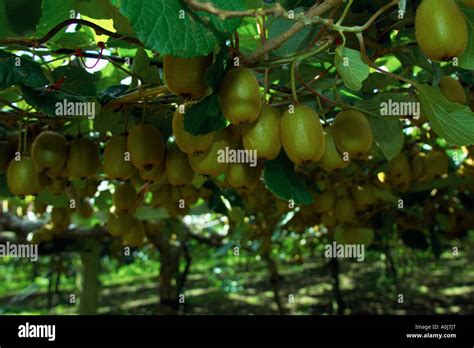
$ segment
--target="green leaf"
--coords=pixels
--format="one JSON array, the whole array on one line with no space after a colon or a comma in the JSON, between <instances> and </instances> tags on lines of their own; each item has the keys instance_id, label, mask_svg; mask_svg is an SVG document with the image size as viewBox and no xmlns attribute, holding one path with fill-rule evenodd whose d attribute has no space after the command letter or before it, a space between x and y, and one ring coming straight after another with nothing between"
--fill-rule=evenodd
<instances>
[{"instance_id":1,"label":"green leaf","mask_svg":"<svg viewBox=\"0 0 474 348\"><path fill-rule=\"evenodd\" d=\"M293 55L297 52L307 47L314 35L315 31L314 27L309 26L305 26L302 30L298 32L294 35L282 45L271 53L280 56L289 56ZM295 21L287 18L280 17L275 19L270 27L268 37L269 35L269 40L280 36L284 33L288 31L290 27L294 25ZM303 8L299 7L294 10L296 15L297 14L304 12Z\"/></svg>"},{"instance_id":2,"label":"green leaf","mask_svg":"<svg viewBox=\"0 0 474 348\"><path fill-rule=\"evenodd\" d=\"M267 189L279 198L285 200L293 200L296 204L309 205L313 204L313 198L306 185L303 177L297 174L294 169L294 164L289 160L284 151L282 151L277 158L273 160L265 162L264 174L264 178Z\"/></svg>"},{"instance_id":3,"label":"green leaf","mask_svg":"<svg viewBox=\"0 0 474 348\"><path fill-rule=\"evenodd\" d=\"M139 48L136 53L135 57L132 64L132 72L139 76L145 84L160 84L161 82L159 71L158 67L150 65L151 61L146 52L143 48Z\"/></svg>"},{"instance_id":4,"label":"green leaf","mask_svg":"<svg viewBox=\"0 0 474 348\"><path fill-rule=\"evenodd\" d=\"M435 133L446 140L449 144L459 146L466 146L474 144L474 114L469 107L459 104L450 102L446 99L437 86L420 85L416 85L422 109L429 121Z\"/></svg>"},{"instance_id":5,"label":"green leaf","mask_svg":"<svg viewBox=\"0 0 474 348\"><path fill-rule=\"evenodd\" d=\"M334 62L338 72L342 79L345 85L349 88L356 91L360 90L362 86L362 82L369 76L369 67L362 59L359 51L347 48L337 47Z\"/></svg>"},{"instance_id":6,"label":"green leaf","mask_svg":"<svg viewBox=\"0 0 474 348\"><path fill-rule=\"evenodd\" d=\"M206 84L215 91L218 89L220 81L222 76L226 70L228 60L230 56L226 48L222 47L218 54L216 56L214 61L212 65L207 69L205 77Z\"/></svg>"},{"instance_id":7,"label":"green leaf","mask_svg":"<svg viewBox=\"0 0 474 348\"><path fill-rule=\"evenodd\" d=\"M109 107L103 107L94 121L94 130L103 134L110 132L114 135L118 135L122 134L125 130L125 114L121 111L116 111ZM129 120L128 127L130 128L132 125L132 118L129 114Z\"/></svg>"},{"instance_id":8,"label":"green leaf","mask_svg":"<svg viewBox=\"0 0 474 348\"><path fill-rule=\"evenodd\" d=\"M113 24L115 29L120 33L125 34L130 34L132 31L130 24L126 18L119 12L118 8L113 5L110 0L74 0L74 7L80 14L91 18L113 20Z\"/></svg>"},{"instance_id":9,"label":"green leaf","mask_svg":"<svg viewBox=\"0 0 474 348\"><path fill-rule=\"evenodd\" d=\"M37 26L36 35L37 37L41 37L50 31L53 27L62 22L71 18L71 10L73 10L73 0L43 0L42 5L42 12L40 20Z\"/></svg>"},{"instance_id":10,"label":"green leaf","mask_svg":"<svg viewBox=\"0 0 474 348\"><path fill-rule=\"evenodd\" d=\"M22 84L31 87L42 87L48 84L49 82L46 78L40 65L26 57L20 57L0 50L0 87L1 89L9 87L13 85Z\"/></svg>"},{"instance_id":11,"label":"green leaf","mask_svg":"<svg viewBox=\"0 0 474 348\"><path fill-rule=\"evenodd\" d=\"M83 96L96 96L96 89L94 83L99 79L97 75L88 73L86 70L80 67L71 65L61 66L57 68L52 72L52 76L55 82L62 78L65 78L65 80L61 87L62 90L75 94Z\"/></svg>"},{"instance_id":12,"label":"green leaf","mask_svg":"<svg viewBox=\"0 0 474 348\"><path fill-rule=\"evenodd\" d=\"M163 55L172 55L182 57L189 57L209 54L220 43L230 36L238 27L241 20L237 18L222 20L216 16L207 13L190 11L184 6L182 1L174 0L113 0L114 4L120 8L121 13L127 17L139 39L144 43L145 47L159 52ZM243 0L213 0L213 4L218 8L228 10L245 10Z\"/></svg>"},{"instance_id":13,"label":"green leaf","mask_svg":"<svg viewBox=\"0 0 474 348\"><path fill-rule=\"evenodd\" d=\"M403 147L404 143L404 136L401 121L387 118L384 119L371 116L368 116L369 123L370 123L374 140L377 145L382 152L385 157L389 161L396 157L401 151Z\"/></svg>"},{"instance_id":14,"label":"green leaf","mask_svg":"<svg viewBox=\"0 0 474 348\"><path fill-rule=\"evenodd\" d=\"M23 96L26 102L37 110L43 112L48 115L53 117L57 116L56 113L56 103L63 103L66 98L70 102L82 102L93 101L82 97L79 97L63 91L50 91L44 88L32 88L25 86L22 87ZM71 119L74 119L74 116L71 116Z\"/></svg>"},{"instance_id":15,"label":"green leaf","mask_svg":"<svg viewBox=\"0 0 474 348\"><path fill-rule=\"evenodd\" d=\"M35 199L39 202L43 202L49 205L51 205L57 207L64 207L68 206L69 202L69 199L66 194L61 194L57 195L53 194L46 190L43 190Z\"/></svg>"},{"instance_id":16,"label":"green leaf","mask_svg":"<svg viewBox=\"0 0 474 348\"><path fill-rule=\"evenodd\" d=\"M11 29L8 24L8 18L3 0L0 4L0 37L1 39L15 36L15 34Z\"/></svg>"},{"instance_id":17,"label":"green leaf","mask_svg":"<svg viewBox=\"0 0 474 348\"><path fill-rule=\"evenodd\" d=\"M369 121L374 139L376 144L388 160L392 159L402 150L404 142L404 137L402 124L400 121L399 116L405 117L410 115L388 116L381 116L381 110L383 103L392 103L400 105L400 103L416 103L416 100L403 94L397 93L387 93L377 94L374 98L367 100L361 100L354 103L354 106L365 113Z\"/></svg>"},{"instance_id":18,"label":"green leaf","mask_svg":"<svg viewBox=\"0 0 474 348\"><path fill-rule=\"evenodd\" d=\"M217 92L213 93L200 101L187 110L184 116L184 124L185 130L194 135L206 134L216 130L222 129L226 127L227 123L221 111Z\"/></svg>"},{"instance_id":19,"label":"green leaf","mask_svg":"<svg viewBox=\"0 0 474 348\"><path fill-rule=\"evenodd\" d=\"M257 27L255 18L243 18L242 23L237 30L239 37L240 51L245 54L248 54L255 51L261 44L261 40L257 30Z\"/></svg>"},{"instance_id":20,"label":"green leaf","mask_svg":"<svg viewBox=\"0 0 474 348\"><path fill-rule=\"evenodd\" d=\"M409 50L408 52L402 51L395 52L394 55L399 59L403 66L418 66L423 69L433 74L433 67L428 59L418 46Z\"/></svg>"},{"instance_id":21,"label":"green leaf","mask_svg":"<svg viewBox=\"0 0 474 348\"><path fill-rule=\"evenodd\" d=\"M463 12L465 16L468 30L469 38L467 47L463 53L459 58L459 66L466 69L470 70L474 70L474 9L468 7L464 5L460 5L460 8Z\"/></svg>"},{"instance_id":22,"label":"green leaf","mask_svg":"<svg viewBox=\"0 0 474 348\"><path fill-rule=\"evenodd\" d=\"M49 47L54 50L67 49L72 49L83 48L88 47L93 44L94 40L93 32L88 28L82 28L82 31L72 32L61 32L56 35L54 40L49 43Z\"/></svg>"},{"instance_id":23,"label":"green leaf","mask_svg":"<svg viewBox=\"0 0 474 348\"><path fill-rule=\"evenodd\" d=\"M5 8L6 17L9 28L18 36L29 36L34 32L41 15L41 1L35 0L1 0L1 6Z\"/></svg>"}]
</instances>

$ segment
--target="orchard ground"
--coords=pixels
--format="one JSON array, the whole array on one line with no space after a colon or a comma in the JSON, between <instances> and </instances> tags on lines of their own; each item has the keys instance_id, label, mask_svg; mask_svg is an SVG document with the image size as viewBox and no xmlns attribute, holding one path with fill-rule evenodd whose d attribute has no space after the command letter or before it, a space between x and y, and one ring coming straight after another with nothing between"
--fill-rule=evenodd
<instances>
[{"instance_id":1,"label":"orchard ground","mask_svg":"<svg viewBox=\"0 0 474 348\"><path fill-rule=\"evenodd\" d=\"M471 266L474 261L474 232L463 242L458 257L446 251L437 260L429 250L422 252L400 246L398 252L392 251L397 267L397 282L387 272L386 261L379 252L368 251L366 261L361 263L351 260L340 260L340 286L345 307L344 314L474 314L474 270ZM186 285L184 314L219 314L258 315L279 314L269 282L268 273L264 263L255 261L255 257L242 255L237 258L229 251L217 257L200 258L191 268ZM132 263L118 267L117 262L106 257L102 259L103 272L100 277L102 285L98 314L156 314L159 300L157 285L159 262L152 248L145 248L134 256ZM304 315L334 314L336 305L333 299L333 280L326 266L328 260L323 258L321 249L310 255L302 255L303 260L299 261L287 256L279 259L281 280L280 287L281 294L287 314ZM32 264L25 259L6 262L2 259L3 267L9 270L0 274L0 300L2 314L77 314L77 305L66 304L77 279L73 273L62 277L60 289L61 299L55 295L52 308L48 310L48 277L38 277L31 284ZM39 260L39 268L43 273L48 269L49 257ZM73 257L68 264L79 264L78 257ZM398 303L398 293L403 295L404 303ZM203 247L197 249L195 253L207 253Z\"/></svg>"}]
</instances>

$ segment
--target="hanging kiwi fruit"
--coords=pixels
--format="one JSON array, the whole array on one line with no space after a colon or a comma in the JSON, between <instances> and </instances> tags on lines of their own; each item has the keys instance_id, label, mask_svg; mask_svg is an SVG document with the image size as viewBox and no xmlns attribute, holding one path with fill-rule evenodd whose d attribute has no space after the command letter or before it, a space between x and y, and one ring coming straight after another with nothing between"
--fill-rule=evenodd
<instances>
[{"instance_id":1,"label":"hanging kiwi fruit","mask_svg":"<svg viewBox=\"0 0 474 348\"><path fill-rule=\"evenodd\" d=\"M165 146L159 130L148 124L142 123L133 127L129 132L127 139L127 147L132 164L139 169L151 170L153 166L158 165L163 161L164 157Z\"/></svg>"},{"instance_id":2,"label":"hanging kiwi fruit","mask_svg":"<svg viewBox=\"0 0 474 348\"><path fill-rule=\"evenodd\" d=\"M65 137L61 133L50 131L42 131L35 139L32 144L31 153L32 157L36 164L39 170L43 170L48 171L48 170L57 171L63 167L66 161L68 153L68 143Z\"/></svg>"},{"instance_id":3,"label":"hanging kiwi fruit","mask_svg":"<svg viewBox=\"0 0 474 348\"><path fill-rule=\"evenodd\" d=\"M320 160L323 155L325 147L325 140L322 126L318 114L310 107L303 105L297 105L285 112L281 120L281 142L286 153L292 162L296 164L300 164L314 162Z\"/></svg>"},{"instance_id":4,"label":"hanging kiwi fruit","mask_svg":"<svg viewBox=\"0 0 474 348\"><path fill-rule=\"evenodd\" d=\"M187 99L197 100L204 96L208 88L205 81L205 74L207 69L212 63L213 58L212 55L202 56L187 58L177 57L169 55L165 55L163 59L163 71L164 77L167 87L173 94L180 95Z\"/></svg>"},{"instance_id":5,"label":"hanging kiwi fruit","mask_svg":"<svg viewBox=\"0 0 474 348\"><path fill-rule=\"evenodd\" d=\"M67 169L69 178L88 178L96 175L100 167L99 154L99 147L97 143L90 139L86 138L77 138L72 140L69 147L69 151L67 159Z\"/></svg>"},{"instance_id":6,"label":"hanging kiwi fruit","mask_svg":"<svg viewBox=\"0 0 474 348\"><path fill-rule=\"evenodd\" d=\"M430 60L437 61L447 61L459 56L463 53L467 46L468 40L468 31L465 17L458 7L455 0L423 0L417 10L415 21L415 30L418 43L421 49Z\"/></svg>"},{"instance_id":7,"label":"hanging kiwi fruit","mask_svg":"<svg viewBox=\"0 0 474 348\"><path fill-rule=\"evenodd\" d=\"M221 109L226 119L232 124L238 126L243 126L255 122L259 115L262 107L262 102L260 97L259 84L254 74L251 69L240 67L234 67L226 72L220 82L219 98Z\"/></svg>"},{"instance_id":8,"label":"hanging kiwi fruit","mask_svg":"<svg viewBox=\"0 0 474 348\"><path fill-rule=\"evenodd\" d=\"M243 145L246 150L252 151L256 151L258 159L265 160L271 160L276 158L280 152L281 148L281 143L280 128L281 118L277 109L266 105L264 105L260 115L257 120L253 123L244 127L242 131L242 135Z\"/></svg>"},{"instance_id":9,"label":"hanging kiwi fruit","mask_svg":"<svg viewBox=\"0 0 474 348\"><path fill-rule=\"evenodd\" d=\"M346 110L348 111L343 111L336 115L332 129L332 134L336 145L341 154L348 153L350 158L359 158L368 153L372 147L373 139L371 128L368 120L361 112L354 110Z\"/></svg>"},{"instance_id":10,"label":"hanging kiwi fruit","mask_svg":"<svg viewBox=\"0 0 474 348\"><path fill-rule=\"evenodd\" d=\"M103 169L107 177L112 180L119 180L124 181L129 179L133 174L136 169L133 165L130 159L130 155L127 151L127 137L122 135L114 136L109 139L105 145L103 160Z\"/></svg>"},{"instance_id":11,"label":"hanging kiwi fruit","mask_svg":"<svg viewBox=\"0 0 474 348\"><path fill-rule=\"evenodd\" d=\"M138 203L138 196L136 191L133 185L129 182L124 182L115 186L115 190L113 194L113 198L112 200L115 207L116 211L121 213L126 212L130 212L130 213L134 212L137 207Z\"/></svg>"}]
</instances>

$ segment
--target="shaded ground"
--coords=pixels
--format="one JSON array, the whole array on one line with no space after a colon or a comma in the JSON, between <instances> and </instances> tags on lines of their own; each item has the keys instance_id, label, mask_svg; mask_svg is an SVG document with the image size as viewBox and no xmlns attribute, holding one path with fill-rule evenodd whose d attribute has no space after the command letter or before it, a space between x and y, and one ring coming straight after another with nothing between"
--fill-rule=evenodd
<instances>
[{"instance_id":1,"label":"shaded ground","mask_svg":"<svg viewBox=\"0 0 474 348\"><path fill-rule=\"evenodd\" d=\"M364 264L345 260L340 262L341 271L340 280L343 298L347 306L344 314L474 314L474 273L472 253L457 258L445 253L440 260L412 255L398 260L398 290L393 278L387 276L384 263L379 254L373 253ZM230 268L228 266L214 267L209 270L192 267L187 284L184 314L278 314L263 263L252 260L252 262L240 263ZM323 259L307 260L302 264L280 264L280 272L282 276L281 296L289 314L334 314L332 280ZM144 276L136 276L116 284L105 286L102 291L99 312L105 314L155 314L158 302L157 273L152 272ZM13 295L0 296L0 308L7 313L29 313L72 314L76 312L76 305L61 304L54 307L51 311L46 310L47 298L45 291L33 291L33 293L25 299L12 303ZM62 288L63 301L66 301L72 292ZM403 303L399 303L400 295L403 295Z\"/></svg>"}]
</instances>

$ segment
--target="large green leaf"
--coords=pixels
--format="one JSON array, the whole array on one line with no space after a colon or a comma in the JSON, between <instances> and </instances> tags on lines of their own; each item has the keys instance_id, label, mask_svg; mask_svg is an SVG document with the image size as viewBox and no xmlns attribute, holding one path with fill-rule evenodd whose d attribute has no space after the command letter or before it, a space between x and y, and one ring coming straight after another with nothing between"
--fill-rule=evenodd
<instances>
[{"instance_id":1,"label":"large green leaf","mask_svg":"<svg viewBox=\"0 0 474 348\"><path fill-rule=\"evenodd\" d=\"M22 90L24 99L28 104L32 106L37 110L43 112L48 115L53 117L57 116L56 113L56 109L57 103L62 103L66 100L69 102L83 102L92 101L91 99L87 99L83 97L79 97L75 95L62 91L50 91L44 88L36 88L38 89L23 86ZM100 112L99 111L96 104L96 113ZM71 119L75 118L71 115Z\"/></svg>"},{"instance_id":2,"label":"large green leaf","mask_svg":"<svg viewBox=\"0 0 474 348\"><path fill-rule=\"evenodd\" d=\"M303 177L302 177L295 172L294 165L288 158L284 151L282 151L277 158L273 160L265 162L264 175L265 184L268 190L281 199L288 200L293 200L296 204L309 205L313 204L313 198L306 185Z\"/></svg>"},{"instance_id":3,"label":"large green leaf","mask_svg":"<svg viewBox=\"0 0 474 348\"><path fill-rule=\"evenodd\" d=\"M360 90L362 86L362 82L369 76L369 67L362 59L359 51L347 48L340 47L336 49L334 61L335 66L345 85L349 88L356 91Z\"/></svg>"},{"instance_id":4,"label":"large green leaf","mask_svg":"<svg viewBox=\"0 0 474 348\"><path fill-rule=\"evenodd\" d=\"M41 1L37 0L1 0L0 5L4 7L6 16L6 24L8 23L9 29L19 36L28 36L34 33L37 24L40 18L41 12Z\"/></svg>"},{"instance_id":5,"label":"large green leaf","mask_svg":"<svg viewBox=\"0 0 474 348\"><path fill-rule=\"evenodd\" d=\"M184 123L185 130L194 135L206 134L219 129L225 128L227 123L221 111L217 92L214 93L195 104L185 112Z\"/></svg>"},{"instance_id":6,"label":"large green leaf","mask_svg":"<svg viewBox=\"0 0 474 348\"><path fill-rule=\"evenodd\" d=\"M474 114L469 107L460 104L449 102L443 95L438 86L416 85L423 112L429 120L432 127L436 134L445 139L449 144L459 146L470 145L474 144Z\"/></svg>"},{"instance_id":7,"label":"large green leaf","mask_svg":"<svg viewBox=\"0 0 474 348\"><path fill-rule=\"evenodd\" d=\"M461 6L461 10L462 10L465 16L468 29L469 37L468 45L464 52L459 58L459 65L463 68L471 70L474 70L474 9L466 6Z\"/></svg>"},{"instance_id":8,"label":"large green leaf","mask_svg":"<svg viewBox=\"0 0 474 348\"><path fill-rule=\"evenodd\" d=\"M314 36L315 28L310 26L305 26L303 29L294 35L281 46L272 52L273 53L279 56L290 56L303 49L306 48L310 41ZM278 37L289 30L294 24L294 20L289 19L282 17L280 17L275 19L270 27L268 36L270 40L271 39ZM299 7L294 10L296 14L304 12L303 8Z\"/></svg>"},{"instance_id":9,"label":"large green leaf","mask_svg":"<svg viewBox=\"0 0 474 348\"><path fill-rule=\"evenodd\" d=\"M236 30L240 23L240 18L221 20L217 16L199 12L190 12L183 2L178 0L113 0L113 3L119 7L121 12L128 18L138 38L144 43L147 48L157 51L164 55L168 54L183 57L189 57L208 54L213 51L216 46L227 38ZM213 0L214 5L219 8L229 10L244 10L245 6L242 0Z\"/></svg>"},{"instance_id":10,"label":"large green leaf","mask_svg":"<svg viewBox=\"0 0 474 348\"><path fill-rule=\"evenodd\" d=\"M376 144L388 160L392 159L402 150L404 142L404 137L402 125L400 121L400 117L406 117L412 115L384 116L381 115L381 110L383 103L392 103L392 105L403 103L416 103L416 100L406 95L398 93L389 93L377 94L374 98L367 100L361 100L353 104L358 109L363 110L367 117L371 126L373 137Z\"/></svg>"},{"instance_id":11,"label":"large green leaf","mask_svg":"<svg viewBox=\"0 0 474 348\"><path fill-rule=\"evenodd\" d=\"M96 96L96 89L94 84L98 79L98 75L89 73L84 69L80 67L71 65L61 66L57 68L52 72L53 81L57 81L62 78L66 79L60 88L65 91L73 93L77 95L88 96Z\"/></svg>"},{"instance_id":12,"label":"large green leaf","mask_svg":"<svg viewBox=\"0 0 474 348\"><path fill-rule=\"evenodd\" d=\"M158 67L150 64L151 62L145 50L141 48L139 48L136 53L136 55L133 61L132 68L133 73L139 76L145 84L160 84L161 82L159 71Z\"/></svg>"},{"instance_id":13,"label":"large green leaf","mask_svg":"<svg viewBox=\"0 0 474 348\"><path fill-rule=\"evenodd\" d=\"M50 31L53 27L62 22L66 20L71 19L71 13L70 11L74 9L73 4L73 0L43 0L42 5L42 12L40 20L37 26L36 35L37 37L41 37Z\"/></svg>"},{"instance_id":14,"label":"large green leaf","mask_svg":"<svg viewBox=\"0 0 474 348\"><path fill-rule=\"evenodd\" d=\"M4 1L0 1L0 39L8 37L12 37L16 35L14 33L11 29L8 24L8 19L7 15Z\"/></svg>"},{"instance_id":15,"label":"large green leaf","mask_svg":"<svg viewBox=\"0 0 474 348\"><path fill-rule=\"evenodd\" d=\"M0 88L6 88L13 85L20 84L35 88L38 87L42 87L48 84L48 80L46 78L40 65L26 57L20 57L0 50Z\"/></svg>"}]
</instances>

